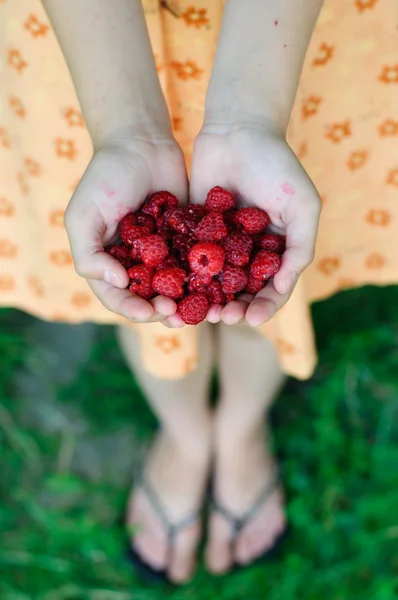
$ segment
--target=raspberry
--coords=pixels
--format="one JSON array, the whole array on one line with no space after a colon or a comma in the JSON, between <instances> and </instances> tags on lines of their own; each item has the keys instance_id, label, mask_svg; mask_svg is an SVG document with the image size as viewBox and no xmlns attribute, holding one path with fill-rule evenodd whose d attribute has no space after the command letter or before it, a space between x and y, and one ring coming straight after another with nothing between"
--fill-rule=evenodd
<instances>
[{"instance_id":1,"label":"raspberry","mask_svg":"<svg viewBox=\"0 0 398 600\"><path fill-rule=\"evenodd\" d=\"M178 267L179 265L178 261L176 257L172 255L169 255L169 256L165 258L163 262L158 265L155 270L159 271L166 268L173 267Z\"/></svg>"},{"instance_id":2,"label":"raspberry","mask_svg":"<svg viewBox=\"0 0 398 600\"><path fill-rule=\"evenodd\" d=\"M221 282L213 280L208 284L205 292L209 299L212 304L218 304L225 305L227 299L226 296L222 290Z\"/></svg>"},{"instance_id":3,"label":"raspberry","mask_svg":"<svg viewBox=\"0 0 398 600\"><path fill-rule=\"evenodd\" d=\"M213 242L199 242L192 247L188 255L188 261L193 272L200 277L211 277L218 274L221 270L224 264L225 256L224 250L219 246Z\"/></svg>"},{"instance_id":4,"label":"raspberry","mask_svg":"<svg viewBox=\"0 0 398 600\"><path fill-rule=\"evenodd\" d=\"M133 240L133 241L130 248L130 258L135 261L140 261L141 257L141 252L140 239L135 239L137 240Z\"/></svg>"},{"instance_id":5,"label":"raspberry","mask_svg":"<svg viewBox=\"0 0 398 600\"><path fill-rule=\"evenodd\" d=\"M239 209L235 214L234 219L235 223L241 225L246 233L251 234L258 234L262 232L269 225L270 221L268 214L259 208L255 207L248 207Z\"/></svg>"},{"instance_id":6,"label":"raspberry","mask_svg":"<svg viewBox=\"0 0 398 600\"><path fill-rule=\"evenodd\" d=\"M165 211L174 208L178 207L178 199L174 195L169 192L165 191L160 191L151 195L143 207L142 212L151 216L156 219L160 217Z\"/></svg>"},{"instance_id":7,"label":"raspberry","mask_svg":"<svg viewBox=\"0 0 398 600\"><path fill-rule=\"evenodd\" d=\"M153 275L154 273L153 268L145 265L136 265L130 268L129 268L127 272L130 278L130 283L129 287L130 291L146 299L150 299L154 294L152 286Z\"/></svg>"},{"instance_id":8,"label":"raspberry","mask_svg":"<svg viewBox=\"0 0 398 600\"><path fill-rule=\"evenodd\" d=\"M190 234L187 235L175 235L172 242L175 249L179 251L180 255L180 259L183 263L188 261L188 255L191 248L197 243L195 238Z\"/></svg>"},{"instance_id":9,"label":"raspberry","mask_svg":"<svg viewBox=\"0 0 398 600\"><path fill-rule=\"evenodd\" d=\"M195 229L195 235L199 241L218 241L224 238L228 235L228 230L223 220L223 215L219 212L212 212L207 215L200 221L198 225Z\"/></svg>"},{"instance_id":10,"label":"raspberry","mask_svg":"<svg viewBox=\"0 0 398 600\"><path fill-rule=\"evenodd\" d=\"M248 280L248 282L244 291L250 294L256 294L264 288L265 284L264 280L254 277L251 275L249 275Z\"/></svg>"},{"instance_id":11,"label":"raspberry","mask_svg":"<svg viewBox=\"0 0 398 600\"><path fill-rule=\"evenodd\" d=\"M209 301L207 297L204 293L196 293L187 296L178 303L178 311L182 319L186 324L195 325L203 321L206 317L209 306Z\"/></svg>"},{"instance_id":12,"label":"raspberry","mask_svg":"<svg viewBox=\"0 0 398 600\"><path fill-rule=\"evenodd\" d=\"M168 247L166 243L161 236L155 234L147 235L140 239L140 253L142 262L146 265L154 267L158 266L167 257L169 252Z\"/></svg>"},{"instance_id":13,"label":"raspberry","mask_svg":"<svg viewBox=\"0 0 398 600\"><path fill-rule=\"evenodd\" d=\"M133 241L142 237L150 233L147 228L139 225L137 225L137 219L135 214L131 213L123 218L121 222L119 231L121 240L124 244L131 245Z\"/></svg>"},{"instance_id":14,"label":"raspberry","mask_svg":"<svg viewBox=\"0 0 398 600\"><path fill-rule=\"evenodd\" d=\"M274 252L278 254L282 254L285 250L285 237L274 234L269 233L265 233L260 235L256 239L256 246L262 249Z\"/></svg>"},{"instance_id":15,"label":"raspberry","mask_svg":"<svg viewBox=\"0 0 398 600\"><path fill-rule=\"evenodd\" d=\"M207 288L211 281L211 277L201 277L195 273L191 273L188 278L187 289L190 294L197 292L207 293Z\"/></svg>"},{"instance_id":16,"label":"raspberry","mask_svg":"<svg viewBox=\"0 0 398 600\"><path fill-rule=\"evenodd\" d=\"M206 208L202 205L198 205L188 204L182 208L184 221L190 230L193 231L200 221L207 213Z\"/></svg>"},{"instance_id":17,"label":"raspberry","mask_svg":"<svg viewBox=\"0 0 398 600\"><path fill-rule=\"evenodd\" d=\"M183 285L186 274L184 270L176 267L168 267L170 268L165 268L156 273L153 279L152 286L156 293L175 299L181 298L184 293Z\"/></svg>"},{"instance_id":18,"label":"raspberry","mask_svg":"<svg viewBox=\"0 0 398 600\"><path fill-rule=\"evenodd\" d=\"M245 272L242 267L230 265L226 265L222 271L219 276L223 292L227 294L235 294L243 290L246 286L248 278Z\"/></svg>"},{"instance_id":19,"label":"raspberry","mask_svg":"<svg viewBox=\"0 0 398 600\"><path fill-rule=\"evenodd\" d=\"M112 256L122 264L126 268L130 267L131 261L129 253L129 249L125 246L121 245L114 245L106 249L106 252Z\"/></svg>"},{"instance_id":20,"label":"raspberry","mask_svg":"<svg viewBox=\"0 0 398 600\"><path fill-rule=\"evenodd\" d=\"M149 215L147 215L141 212L136 212L138 213L135 213L136 220L136 224L139 226L143 227L146 231L147 234L153 233L153 232L155 228L155 221L153 217Z\"/></svg>"},{"instance_id":21,"label":"raspberry","mask_svg":"<svg viewBox=\"0 0 398 600\"><path fill-rule=\"evenodd\" d=\"M164 213L164 223L172 230L181 234L188 234L190 230L188 226L185 222L183 208L176 208L168 210Z\"/></svg>"},{"instance_id":22,"label":"raspberry","mask_svg":"<svg viewBox=\"0 0 398 600\"><path fill-rule=\"evenodd\" d=\"M265 250L262 250L256 254L252 262L250 272L252 276L258 279L267 280L274 276L278 271L280 267L281 263L281 257L276 253Z\"/></svg>"},{"instance_id":23,"label":"raspberry","mask_svg":"<svg viewBox=\"0 0 398 600\"><path fill-rule=\"evenodd\" d=\"M223 213L232 209L236 208L236 204L234 199L231 193L219 186L214 187L208 192L205 204L206 209L210 212L214 212L214 211Z\"/></svg>"},{"instance_id":24,"label":"raspberry","mask_svg":"<svg viewBox=\"0 0 398 600\"><path fill-rule=\"evenodd\" d=\"M226 262L236 266L244 266L248 264L250 260L250 256L253 246L253 241L249 236L244 233L231 233L224 241L223 245L226 255Z\"/></svg>"},{"instance_id":25,"label":"raspberry","mask_svg":"<svg viewBox=\"0 0 398 600\"><path fill-rule=\"evenodd\" d=\"M207 214L205 209L203 206L195 205L187 205L187 206L171 209L166 211L163 218L166 225L173 230L181 234L187 234L193 231L203 217Z\"/></svg>"}]
</instances>

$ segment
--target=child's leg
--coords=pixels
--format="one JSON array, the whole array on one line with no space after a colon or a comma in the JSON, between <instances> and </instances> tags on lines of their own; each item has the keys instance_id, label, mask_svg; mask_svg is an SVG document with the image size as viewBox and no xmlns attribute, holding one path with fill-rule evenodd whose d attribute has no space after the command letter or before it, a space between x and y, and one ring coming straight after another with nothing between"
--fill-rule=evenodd
<instances>
[{"instance_id":1,"label":"child's leg","mask_svg":"<svg viewBox=\"0 0 398 600\"><path fill-rule=\"evenodd\" d=\"M210 456L211 421L208 403L208 387L213 362L212 331L207 323L200 327L199 367L184 379L172 380L157 379L144 370L141 364L139 345L135 335L127 328L119 327L119 338L126 360L140 383L154 412L161 423L161 431L153 447L145 468L145 476L155 490L172 519L177 522L200 507L207 480ZM139 489L131 494L127 522L138 525L138 532L134 539L134 547L147 562L156 568L169 567L168 574L174 581L182 581L189 578L193 568L196 549L201 532L198 524L183 530L177 535L171 565L167 565L168 549L166 532L145 495Z\"/></svg>"},{"instance_id":2,"label":"child's leg","mask_svg":"<svg viewBox=\"0 0 398 600\"><path fill-rule=\"evenodd\" d=\"M274 466L264 431L264 417L284 381L284 376L277 363L272 345L255 331L246 325L230 326L221 325L219 329L219 363L221 386L221 396L215 420L215 474L214 491L216 500L237 516L242 514L252 505L262 488L272 476ZM245 526L239 535L234 558L230 553L231 525L217 513L213 513L210 522L210 533L207 551L208 568L216 572L226 571L236 559L240 563L249 562L272 545L275 538L284 528L284 514L281 494L278 489L269 498L255 518Z\"/></svg>"}]
</instances>

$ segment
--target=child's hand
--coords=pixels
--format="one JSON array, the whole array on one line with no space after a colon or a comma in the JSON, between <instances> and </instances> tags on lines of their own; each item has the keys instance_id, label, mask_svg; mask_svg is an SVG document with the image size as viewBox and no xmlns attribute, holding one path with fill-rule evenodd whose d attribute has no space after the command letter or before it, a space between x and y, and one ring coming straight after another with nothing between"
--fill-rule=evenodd
<instances>
[{"instance_id":1,"label":"child's hand","mask_svg":"<svg viewBox=\"0 0 398 600\"><path fill-rule=\"evenodd\" d=\"M182 201L187 201L187 177L182 152L174 140L164 139L157 141L149 141L130 139L124 139L110 142L95 153L66 210L65 223L70 243L76 271L87 280L92 290L106 308L133 321L140 322L148 322L162 320L176 312L176 303L171 299L160 296L149 302L138 296L134 295L126 288L129 282L127 272L119 262L104 251L105 247L117 239L118 223L124 215L139 208L149 193L163 189L172 192ZM178 318L175 326L180 324Z\"/></svg>"},{"instance_id":2,"label":"child's hand","mask_svg":"<svg viewBox=\"0 0 398 600\"><path fill-rule=\"evenodd\" d=\"M250 325L257 326L269 320L288 300L301 273L313 260L321 203L320 198L310 179L284 139L264 126L244 125L235 127L214 125L205 125L195 142L190 189L191 202L203 203L209 189L217 185L224 187L236 196L242 204L258 206L269 213L274 231L286 235L286 249L280 270L275 277L255 298L245 295L223 308L221 314L215 314L215 309L211 309L208 316L209 320L215 321L220 317L226 324L234 324L245 318Z\"/></svg>"}]
</instances>

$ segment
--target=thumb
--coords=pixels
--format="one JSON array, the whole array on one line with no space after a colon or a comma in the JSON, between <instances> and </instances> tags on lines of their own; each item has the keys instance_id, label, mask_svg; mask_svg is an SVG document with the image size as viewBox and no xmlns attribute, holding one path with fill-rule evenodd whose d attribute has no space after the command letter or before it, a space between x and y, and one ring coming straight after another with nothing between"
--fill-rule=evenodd
<instances>
[{"instance_id":1,"label":"thumb","mask_svg":"<svg viewBox=\"0 0 398 600\"><path fill-rule=\"evenodd\" d=\"M85 212L84 217L76 217L73 209L65 214L65 225L68 236L76 272L85 279L102 280L118 288L126 288L128 284L129 280L127 273L121 263L104 251L103 244L103 236L106 228L101 216L97 213L93 215Z\"/></svg>"}]
</instances>

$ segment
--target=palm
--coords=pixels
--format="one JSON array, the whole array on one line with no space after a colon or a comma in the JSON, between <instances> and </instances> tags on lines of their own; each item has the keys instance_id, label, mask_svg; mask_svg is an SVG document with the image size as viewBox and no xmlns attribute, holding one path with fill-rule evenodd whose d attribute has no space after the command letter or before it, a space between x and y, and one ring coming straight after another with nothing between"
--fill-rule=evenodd
<instances>
[{"instance_id":1,"label":"palm","mask_svg":"<svg viewBox=\"0 0 398 600\"><path fill-rule=\"evenodd\" d=\"M274 229L287 236L287 247L280 271L248 307L248 302L253 299L243 296L243 302L232 303L223 310L222 317L225 322L234 323L246 316L249 323L257 325L269 319L288 299L294 286L296 276L311 262L316 235L320 204L319 197L311 181L294 154L284 140L274 133L256 128L242 128L233 132L223 134L202 132L197 139L194 151L190 192L192 202L203 202L209 189L216 185L221 185L236 195L239 202L246 205L257 206L268 212Z\"/></svg>"},{"instance_id":2,"label":"palm","mask_svg":"<svg viewBox=\"0 0 398 600\"><path fill-rule=\"evenodd\" d=\"M179 147L173 143L150 143L130 140L129 142L104 148L95 154L68 206L65 221L75 263L76 270L85 278L96 295L107 308L132 320L156 320L174 313L176 309L174 301L160 297L150 303L132 295L125 289L128 283L128 276L122 265L103 251L103 247L114 241L117 236L118 223L125 214L138 209L149 193L162 189L166 189L174 193L184 202L187 198L187 179L183 157ZM120 281L113 285L104 280L104 273L109 270L115 272Z\"/></svg>"}]
</instances>

